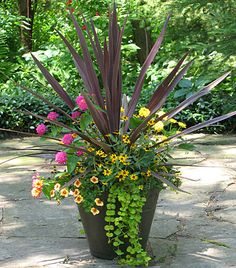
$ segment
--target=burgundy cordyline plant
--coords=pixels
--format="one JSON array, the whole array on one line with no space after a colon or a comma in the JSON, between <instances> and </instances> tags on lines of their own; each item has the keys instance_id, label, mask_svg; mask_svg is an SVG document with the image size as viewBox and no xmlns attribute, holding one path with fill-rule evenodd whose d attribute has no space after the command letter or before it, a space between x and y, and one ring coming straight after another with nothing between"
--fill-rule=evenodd
<instances>
[{"instance_id":1,"label":"burgundy cordyline plant","mask_svg":"<svg viewBox=\"0 0 236 268\"><path fill-rule=\"evenodd\" d=\"M58 30L57 32L67 47L73 58L76 67L84 83L84 89L80 89L80 94L74 101L51 74L44 67L32 53L32 57L48 82L72 112L69 114L33 90L20 86L47 104L54 110L44 117L25 110L26 113L42 120L36 130L39 136L44 136L58 141L65 150L57 151L55 161L59 164L68 166L64 172L59 172L52 178L46 179L38 174L34 175L32 194L37 198L42 192L50 199L60 200L71 195L79 206L83 206L86 211L94 215L99 215L106 201L107 206L105 221L108 223L105 227L108 243L112 244L121 264L136 265L148 264L150 258L143 247L138 228L141 221L142 208L145 204L147 193L152 187L163 189L167 185L173 189L182 191L179 187L179 176L175 168L167 164L169 148L182 143L177 138L233 116L236 112L232 112L182 130L184 124L175 120L174 116L198 99L204 96L229 75L229 71L182 102L174 109L164 112L162 108L169 94L180 81L192 64L192 61L185 63L188 53L183 56L169 74L157 87L146 106L137 111L138 102L147 71L160 48L170 17L168 16L159 36L142 66L136 81L130 101L122 95L121 44L126 21L120 29L118 24L115 4L113 11L109 13L109 38L104 40L103 45L99 40L93 21L89 24L84 20L83 24L92 47L96 60L101 79L99 81L83 32L70 9L70 15L79 39L82 55L79 54L66 38ZM58 128L57 136L49 137L50 125ZM62 123L61 116L71 123ZM127 249L123 247L124 241L128 241ZM108 193L107 201L103 197L104 192ZM171 127L173 123L180 127ZM119 207L115 206L119 201Z\"/></svg>"}]
</instances>

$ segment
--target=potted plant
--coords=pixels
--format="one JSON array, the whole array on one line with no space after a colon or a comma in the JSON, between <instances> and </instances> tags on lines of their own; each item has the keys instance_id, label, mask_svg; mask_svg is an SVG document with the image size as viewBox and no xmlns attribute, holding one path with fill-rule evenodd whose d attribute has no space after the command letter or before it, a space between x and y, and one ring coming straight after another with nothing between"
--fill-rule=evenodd
<instances>
[{"instance_id":1,"label":"potted plant","mask_svg":"<svg viewBox=\"0 0 236 268\"><path fill-rule=\"evenodd\" d=\"M181 175L173 166L167 164L169 156L169 149L183 142L179 137L233 116L236 112L232 112L197 125L187 128L185 124L174 119L174 116L199 98L205 95L225 78L229 73L223 75L178 105L175 109L163 112L162 108L169 94L183 77L191 65L193 61L183 64L189 54L184 55L167 77L159 84L145 107L137 108L139 98L146 72L154 59L162 43L169 18L168 17L159 36L142 67L134 88L130 101L122 94L121 45L125 22L121 29L118 24L115 4L114 9L109 15L109 40L102 46L97 35L93 21L89 25L85 22L87 34L92 46L100 76L98 77L83 33L71 10L70 14L80 41L82 56L80 56L66 38L58 31L60 36L70 52L85 86L74 101L51 74L47 71L33 54L33 59L51 86L65 102L71 112L66 112L35 92L22 86L21 87L48 104L54 110L45 117L26 111L26 113L35 116L43 121L36 127L37 135L57 140L61 149L55 154L56 170L48 177L44 177L37 173L33 175L32 195L37 198L43 193L47 198L57 200L58 204L63 199L69 197L77 204L88 239L91 252L96 257L111 259L118 257L120 264L133 265L148 265L150 258L145 249L158 197L160 191L168 186L175 190L184 191L179 188Z\"/></svg>"}]
</instances>

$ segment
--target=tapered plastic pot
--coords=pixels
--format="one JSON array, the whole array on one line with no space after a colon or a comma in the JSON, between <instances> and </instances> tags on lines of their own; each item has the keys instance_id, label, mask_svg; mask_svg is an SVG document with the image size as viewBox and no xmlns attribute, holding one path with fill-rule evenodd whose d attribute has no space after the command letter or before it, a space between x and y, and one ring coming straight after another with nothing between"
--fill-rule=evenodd
<instances>
[{"instance_id":1,"label":"tapered plastic pot","mask_svg":"<svg viewBox=\"0 0 236 268\"><path fill-rule=\"evenodd\" d=\"M111 260L117 257L113 248L112 244L108 244L108 239L106 235L106 231L103 229L106 224L105 220L106 204L106 195L104 195L104 206L99 208L100 212L98 215L94 216L90 213L86 212L80 205L79 207L79 211L82 223L85 231L89 246L91 254L98 258L104 259ZM142 219L139 228L139 237L143 239L140 242L144 250L146 247L153 219L157 203L159 192L157 189L154 189L149 191L146 202L143 208L142 215ZM124 248L128 248L128 243L124 244Z\"/></svg>"}]
</instances>

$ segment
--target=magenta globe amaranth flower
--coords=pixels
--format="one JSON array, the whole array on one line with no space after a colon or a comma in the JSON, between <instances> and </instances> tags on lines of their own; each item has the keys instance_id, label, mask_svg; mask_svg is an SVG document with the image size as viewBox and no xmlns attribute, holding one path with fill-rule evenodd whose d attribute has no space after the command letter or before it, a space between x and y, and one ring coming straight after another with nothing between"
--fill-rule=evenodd
<instances>
[{"instance_id":1,"label":"magenta globe amaranth flower","mask_svg":"<svg viewBox=\"0 0 236 268\"><path fill-rule=\"evenodd\" d=\"M76 155L79 156L83 155L84 153L83 149L82 151L83 147L81 147L81 149L76 152Z\"/></svg>"},{"instance_id":2,"label":"magenta globe amaranth flower","mask_svg":"<svg viewBox=\"0 0 236 268\"><path fill-rule=\"evenodd\" d=\"M72 135L73 134L65 134L62 139L62 143L66 145L70 145L73 141L74 139Z\"/></svg>"},{"instance_id":3,"label":"magenta globe amaranth flower","mask_svg":"<svg viewBox=\"0 0 236 268\"><path fill-rule=\"evenodd\" d=\"M45 134L47 130L46 125L42 123L43 124L39 124L36 128L36 131L39 136L41 136Z\"/></svg>"},{"instance_id":4,"label":"magenta globe amaranth flower","mask_svg":"<svg viewBox=\"0 0 236 268\"><path fill-rule=\"evenodd\" d=\"M87 104L83 96L81 95L80 95L76 98L76 102L79 108L83 111L87 110L88 108Z\"/></svg>"},{"instance_id":5,"label":"magenta globe amaranth flower","mask_svg":"<svg viewBox=\"0 0 236 268\"><path fill-rule=\"evenodd\" d=\"M55 161L60 164L66 164L67 160L67 156L66 152L59 152L57 153L56 153L55 157Z\"/></svg>"},{"instance_id":6,"label":"magenta globe amaranth flower","mask_svg":"<svg viewBox=\"0 0 236 268\"><path fill-rule=\"evenodd\" d=\"M51 112L47 115L47 119L54 121L59 117L59 114L53 111Z\"/></svg>"}]
</instances>

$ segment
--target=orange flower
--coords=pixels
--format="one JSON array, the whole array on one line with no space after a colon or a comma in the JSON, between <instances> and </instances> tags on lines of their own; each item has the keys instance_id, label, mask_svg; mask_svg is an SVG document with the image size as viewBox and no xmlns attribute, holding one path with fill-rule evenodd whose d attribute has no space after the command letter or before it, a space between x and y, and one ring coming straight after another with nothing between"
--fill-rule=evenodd
<instances>
[{"instance_id":1,"label":"orange flower","mask_svg":"<svg viewBox=\"0 0 236 268\"><path fill-rule=\"evenodd\" d=\"M90 179L91 182L95 184L98 183L98 178L94 176L93 175Z\"/></svg>"},{"instance_id":2,"label":"orange flower","mask_svg":"<svg viewBox=\"0 0 236 268\"><path fill-rule=\"evenodd\" d=\"M76 179L75 183L74 181L74 186L78 188L81 186L81 181L78 179Z\"/></svg>"},{"instance_id":3,"label":"orange flower","mask_svg":"<svg viewBox=\"0 0 236 268\"><path fill-rule=\"evenodd\" d=\"M55 195L55 192L56 191L52 190L50 192L50 196L52 199Z\"/></svg>"},{"instance_id":4,"label":"orange flower","mask_svg":"<svg viewBox=\"0 0 236 268\"><path fill-rule=\"evenodd\" d=\"M96 205L99 206L103 206L104 205L103 201L99 198L96 198L95 201Z\"/></svg>"},{"instance_id":5,"label":"orange flower","mask_svg":"<svg viewBox=\"0 0 236 268\"><path fill-rule=\"evenodd\" d=\"M79 204L83 201L83 197L80 195L78 195L75 199L74 201L78 204Z\"/></svg>"},{"instance_id":6,"label":"orange flower","mask_svg":"<svg viewBox=\"0 0 236 268\"><path fill-rule=\"evenodd\" d=\"M60 191L60 195L64 197L68 197L69 193L67 189L65 188L64 188Z\"/></svg>"},{"instance_id":7,"label":"orange flower","mask_svg":"<svg viewBox=\"0 0 236 268\"><path fill-rule=\"evenodd\" d=\"M41 190L37 188L33 188L31 191L32 196L35 198L39 198L40 194L41 194Z\"/></svg>"},{"instance_id":8,"label":"orange flower","mask_svg":"<svg viewBox=\"0 0 236 268\"><path fill-rule=\"evenodd\" d=\"M97 209L93 207L94 208L90 208L92 209L90 210L93 215L96 215L100 213L101 212Z\"/></svg>"},{"instance_id":9,"label":"orange flower","mask_svg":"<svg viewBox=\"0 0 236 268\"><path fill-rule=\"evenodd\" d=\"M75 189L73 193L74 198L75 197L79 195L80 193L81 192L77 189Z\"/></svg>"}]
</instances>

